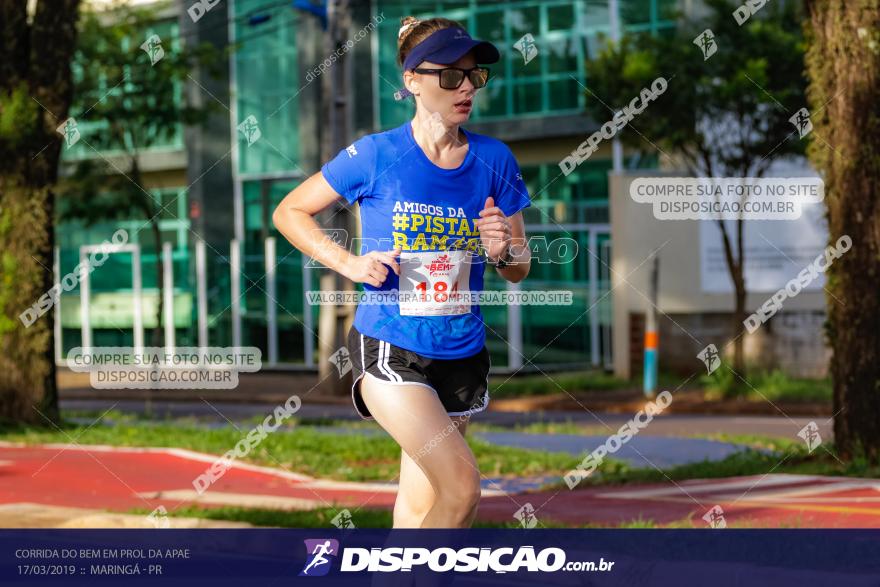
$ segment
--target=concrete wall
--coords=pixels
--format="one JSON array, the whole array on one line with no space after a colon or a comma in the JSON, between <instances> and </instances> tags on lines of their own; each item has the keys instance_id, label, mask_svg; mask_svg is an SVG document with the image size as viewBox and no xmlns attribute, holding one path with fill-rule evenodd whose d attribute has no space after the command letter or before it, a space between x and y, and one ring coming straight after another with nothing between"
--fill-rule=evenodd
<instances>
[{"instance_id":1,"label":"concrete wall","mask_svg":"<svg viewBox=\"0 0 880 587\"><path fill-rule=\"evenodd\" d=\"M659 264L660 362L661 369L691 373L702 366L695 354L711 343L721 350L732 337L733 294L704 293L701 289L699 220L658 220L654 218L651 205L634 202L628 193L634 174L611 175L609 195L612 239L612 286L614 325L614 371L620 377L630 377L640 372L639 353L632 354L631 344L639 337L630 326L642 329L638 319L649 307L651 252L658 249ZM784 302L784 309L752 335L745 335L747 360L769 367L780 367L797 376L824 376L829 352L823 343L822 324L824 319L825 293L820 290L803 292ZM752 312L762 304L771 294L749 292L746 304L747 311ZM639 170L638 176L682 176L679 172ZM630 324L635 314L637 324Z\"/></svg>"}]
</instances>

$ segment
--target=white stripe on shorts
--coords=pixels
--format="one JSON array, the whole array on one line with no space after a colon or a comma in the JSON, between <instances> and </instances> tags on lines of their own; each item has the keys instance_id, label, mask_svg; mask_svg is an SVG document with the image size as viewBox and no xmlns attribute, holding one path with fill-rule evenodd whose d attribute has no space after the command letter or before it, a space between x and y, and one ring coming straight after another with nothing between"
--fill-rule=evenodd
<instances>
[{"instance_id":1,"label":"white stripe on shorts","mask_svg":"<svg viewBox=\"0 0 880 587\"><path fill-rule=\"evenodd\" d=\"M392 381L403 382L402 377L391 369L388 363L388 356L390 353L390 345L385 341L379 340L379 351L378 366L380 370L384 374Z\"/></svg>"}]
</instances>

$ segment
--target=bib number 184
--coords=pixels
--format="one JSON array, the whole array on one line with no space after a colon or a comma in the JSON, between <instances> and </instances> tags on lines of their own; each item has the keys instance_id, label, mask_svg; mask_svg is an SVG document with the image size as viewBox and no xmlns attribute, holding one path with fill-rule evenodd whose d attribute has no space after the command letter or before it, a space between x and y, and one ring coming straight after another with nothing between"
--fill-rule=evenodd
<instances>
[{"instance_id":1,"label":"bib number 184","mask_svg":"<svg viewBox=\"0 0 880 587\"><path fill-rule=\"evenodd\" d=\"M433 290L432 294L434 302L445 302L451 298L456 300L456 295L459 289L457 281L453 283L451 289L446 281L439 280L433 283ZM420 298L421 301L428 301L429 297L427 280L416 284L415 289L422 294Z\"/></svg>"},{"instance_id":2,"label":"bib number 184","mask_svg":"<svg viewBox=\"0 0 880 587\"><path fill-rule=\"evenodd\" d=\"M400 315L456 315L470 312L470 302L458 293L468 291L469 284L470 260L468 251L443 251L439 252L401 252L400 265L401 269L400 284Z\"/></svg>"}]
</instances>

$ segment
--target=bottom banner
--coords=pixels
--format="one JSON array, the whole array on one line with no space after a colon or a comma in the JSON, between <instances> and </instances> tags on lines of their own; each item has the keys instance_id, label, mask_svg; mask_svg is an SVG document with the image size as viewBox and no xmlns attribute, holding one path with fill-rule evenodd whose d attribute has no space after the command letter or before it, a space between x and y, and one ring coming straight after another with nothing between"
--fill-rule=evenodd
<instances>
[{"instance_id":1,"label":"bottom banner","mask_svg":"<svg viewBox=\"0 0 880 587\"><path fill-rule=\"evenodd\" d=\"M0 585L243 585L269 587L292 585L533 585L588 585L605 586L660 585L724 587L738 585L807 586L880 585L880 532L867 530L471 530L265 529L191 530L161 529L157 530L0 530Z\"/></svg>"}]
</instances>

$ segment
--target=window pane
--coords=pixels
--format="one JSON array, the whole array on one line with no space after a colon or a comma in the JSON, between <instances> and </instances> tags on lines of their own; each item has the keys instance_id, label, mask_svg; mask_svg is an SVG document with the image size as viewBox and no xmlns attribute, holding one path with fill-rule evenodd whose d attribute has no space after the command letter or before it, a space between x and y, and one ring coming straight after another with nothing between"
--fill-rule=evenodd
<instances>
[{"instance_id":1,"label":"window pane","mask_svg":"<svg viewBox=\"0 0 880 587\"><path fill-rule=\"evenodd\" d=\"M253 132L251 145L243 132L236 133L240 151L240 171L248 173L295 171L298 165L297 94L301 85L299 81L294 22L296 14L282 6L272 9L272 21L259 26L249 26L245 17L236 21L236 38L241 40L242 48L235 53L236 65L236 88L238 95L238 120L232 122L238 127L252 116L261 137ZM234 4L237 17L244 17L254 10L266 6L261 0L239 0Z\"/></svg>"},{"instance_id":2,"label":"window pane","mask_svg":"<svg viewBox=\"0 0 880 587\"><path fill-rule=\"evenodd\" d=\"M500 78L490 78L489 84L477 94L475 101L475 113L481 117L502 116L507 114L506 108L507 96L507 84Z\"/></svg>"},{"instance_id":3,"label":"window pane","mask_svg":"<svg viewBox=\"0 0 880 587\"><path fill-rule=\"evenodd\" d=\"M476 29L475 36L480 39L489 41L495 43L504 43L504 11L487 11L485 12L478 12L476 16Z\"/></svg>"},{"instance_id":4,"label":"window pane","mask_svg":"<svg viewBox=\"0 0 880 587\"><path fill-rule=\"evenodd\" d=\"M574 24L574 8L570 3L557 6L547 6L547 30L560 30L571 29Z\"/></svg>"},{"instance_id":5,"label":"window pane","mask_svg":"<svg viewBox=\"0 0 880 587\"><path fill-rule=\"evenodd\" d=\"M588 0L582 4L583 8L577 15L578 21L577 29L583 31L589 27L608 28L609 24L608 0Z\"/></svg>"},{"instance_id":6,"label":"window pane","mask_svg":"<svg viewBox=\"0 0 880 587\"><path fill-rule=\"evenodd\" d=\"M514 110L519 113L530 112L540 112L543 108L541 94L542 83L538 82L532 83L522 83L516 84L513 88Z\"/></svg>"},{"instance_id":7,"label":"window pane","mask_svg":"<svg viewBox=\"0 0 880 587\"><path fill-rule=\"evenodd\" d=\"M637 25L650 23L651 17L651 6L652 0L621 0L619 5L622 22L627 25Z\"/></svg>"},{"instance_id":8,"label":"window pane","mask_svg":"<svg viewBox=\"0 0 880 587\"><path fill-rule=\"evenodd\" d=\"M540 12L537 5L528 7L510 10L505 13L511 30L512 41L514 42L524 35L530 33L537 38L540 32Z\"/></svg>"},{"instance_id":9,"label":"window pane","mask_svg":"<svg viewBox=\"0 0 880 587\"><path fill-rule=\"evenodd\" d=\"M563 73L574 72L578 70L577 49L576 40L572 37L559 37L549 40L545 40L541 45L546 50L547 58L547 72L552 73Z\"/></svg>"},{"instance_id":10,"label":"window pane","mask_svg":"<svg viewBox=\"0 0 880 587\"><path fill-rule=\"evenodd\" d=\"M550 110L559 110L574 109L578 107L579 92L582 91L576 80L569 79L549 82L549 88Z\"/></svg>"},{"instance_id":11,"label":"window pane","mask_svg":"<svg viewBox=\"0 0 880 587\"><path fill-rule=\"evenodd\" d=\"M675 20L677 15L677 0L657 0L658 8L658 17L662 20Z\"/></svg>"}]
</instances>

